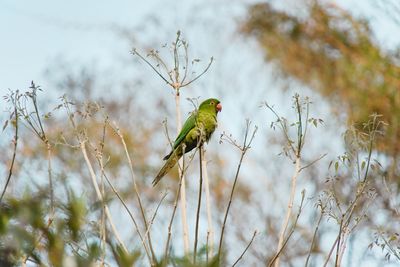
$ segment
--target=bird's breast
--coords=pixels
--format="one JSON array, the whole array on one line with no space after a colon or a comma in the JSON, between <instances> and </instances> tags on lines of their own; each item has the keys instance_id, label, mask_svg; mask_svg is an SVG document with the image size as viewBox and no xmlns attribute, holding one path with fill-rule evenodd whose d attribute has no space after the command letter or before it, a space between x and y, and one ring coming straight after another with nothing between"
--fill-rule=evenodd
<instances>
[{"instance_id":1,"label":"bird's breast","mask_svg":"<svg viewBox=\"0 0 400 267\"><path fill-rule=\"evenodd\" d=\"M215 130L217 126L217 123L216 116L212 115L207 115L209 116L199 116L198 120L198 124L201 129L200 131L203 132L205 139L205 141L208 141Z\"/></svg>"}]
</instances>

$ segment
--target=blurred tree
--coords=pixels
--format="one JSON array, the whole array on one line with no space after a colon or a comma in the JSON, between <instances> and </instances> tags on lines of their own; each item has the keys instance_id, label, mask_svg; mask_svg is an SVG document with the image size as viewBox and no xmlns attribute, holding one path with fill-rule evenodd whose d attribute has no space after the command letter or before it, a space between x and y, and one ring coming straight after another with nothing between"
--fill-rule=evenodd
<instances>
[{"instance_id":1,"label":"blurred tree","mask_svg":"<svg viewBox=\"0 0 400 267\"><path fill-rule=\"evenodd\" d=\"M307 6L306 16L297 16L274 8L268 3L256 4L250 7L247 18L241 29L245 35L255 37L265 53L266 60L274 62L286 77L294 78L325 96L330 100L336 114L341 115L345 112L349 126L355 123L360 130L369 119L369 115L375 113L383 115L383 119L389 124L387 128L385 137L379 138L376 149L388 156L390 163L386 170L388 177L392 179L400 175L400 171L397 164L400 157L400 78L399 56L394 52L384 51L376 42L367 21L356 18L349 13L334 5L325 5L313 0L312 4Z\"/></svg>"}]
</instances>

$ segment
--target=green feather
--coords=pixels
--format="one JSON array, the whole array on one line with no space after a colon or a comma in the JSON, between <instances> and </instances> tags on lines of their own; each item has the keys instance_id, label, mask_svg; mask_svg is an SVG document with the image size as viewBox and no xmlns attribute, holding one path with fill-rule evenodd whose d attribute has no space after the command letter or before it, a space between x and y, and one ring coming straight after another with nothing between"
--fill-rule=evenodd
<instances>
[{"instance_id":1,"label":"green feather","mask_svg":"<svg viewBox=\"0 0 400 267\"><path fill-rule=\"evenodd\" d=\"M183 154L189 152L195 148L201 146L205 141L207 143L217 126L217 114L221 109L220 101L214 98L210 98L201 103L198 110L194 111L185 122L173 145L172 151L168 155L164 157L165 163L153 181L153 186L155 186L176 164Z\"/></svg>"}]
</instances>

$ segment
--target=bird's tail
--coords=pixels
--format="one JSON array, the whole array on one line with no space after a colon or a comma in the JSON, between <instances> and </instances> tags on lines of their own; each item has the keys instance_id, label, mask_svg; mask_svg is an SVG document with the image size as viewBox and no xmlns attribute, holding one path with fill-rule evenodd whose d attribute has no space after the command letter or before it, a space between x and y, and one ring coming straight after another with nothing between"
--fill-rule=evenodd
<instances>
[{"instance_id":1,"label":"bird's tail","mask_svg":"<svg viewBox=\"0 0 400 267\"><path fill-rule=\"evenodd\" d=\"M175 166L178 161L182 156L183 155L182 150L180 147L177 147L177 148L163 159L166 160L166 161L164 165L159 172L152 182L153 186L154 187L165 175L167 173Z\"/></svg>"}]
</instances>

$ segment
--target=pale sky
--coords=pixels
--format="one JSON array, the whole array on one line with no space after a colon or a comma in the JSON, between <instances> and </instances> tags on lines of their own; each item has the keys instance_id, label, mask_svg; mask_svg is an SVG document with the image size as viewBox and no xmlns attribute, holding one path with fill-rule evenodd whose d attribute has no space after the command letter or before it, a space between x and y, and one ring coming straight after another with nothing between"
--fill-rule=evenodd
<instances>
[{"instance_id":1,"label":"pale sky","mask_svg":"<svg viewBox=\"0 0 400 267\"><path fill-rule=\"evenodd\" d=\"M174 28L183 30L187 27L191 30L199 30L199 26L184 25L191 23L186 12L193 8L202 12L210 12L210 17L218 18L218 13L212 15L213 11L221 10L221 6L213 9L212 5L218 6L217 1L162 1L158 0L138 1L123 0L119 1L82 1L74 0L65 2L48 0L26 1L2 0L0 4L0 38L1 42L0 57L0 94L4 94L7 89L21 89L27 87L30 81L34 80L45 86L46 81L43 76L44 70L58 58L63 58L73 61L77 66L90 62L95 62L101 65L108 65L112 63L116 55L120 55L128 49L118 38L113 27L118 26L135 29L134 34L140 33L139 39L146 40L152 36L161 37L171 35L161 31L159 34L140 31L140 27L146 24L146 19L158 20L164 23L168 21L169 32ZM356 14L364 16L370 19L378 41L384 46L392 48L400 41L400 35L392 34L399 31L399 26L386 19L384 14L371 5L372 1L338 0L338 5L350 10ZM188 34L207 39L202 31ZM233 1L235 6L240 6L240 1ZM296 2L297 7L299 2L292 0L288 2ZM238 9L239 14L243 11ZM236 11L232 8L230 12Z\"/></svg>"}]
</instances>

